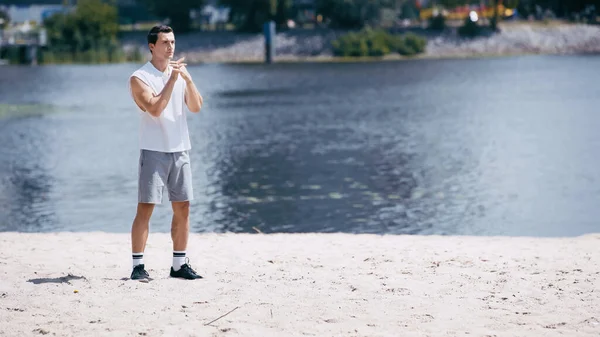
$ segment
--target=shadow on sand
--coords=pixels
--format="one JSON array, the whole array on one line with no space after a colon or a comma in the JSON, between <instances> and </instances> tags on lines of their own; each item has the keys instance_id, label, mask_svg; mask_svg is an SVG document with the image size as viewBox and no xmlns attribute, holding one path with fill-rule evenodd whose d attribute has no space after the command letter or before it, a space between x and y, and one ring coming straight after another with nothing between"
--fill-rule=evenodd
<instances>
[{"instance_id":1,"label":"shadow on sand","mask_svg":"<svg viewBox=\"0 0 600 337\"><path fill-rule=\"evenodd\" d=\"M67 274L69 275L55 278L44 278L30 279L26 281L35 284L57 283L64 283L71 284L70 281L72 280L76 280L83 279L87 281L86 277L80 276L76 276L71 274Z\"/></svg>"}]
</instances>

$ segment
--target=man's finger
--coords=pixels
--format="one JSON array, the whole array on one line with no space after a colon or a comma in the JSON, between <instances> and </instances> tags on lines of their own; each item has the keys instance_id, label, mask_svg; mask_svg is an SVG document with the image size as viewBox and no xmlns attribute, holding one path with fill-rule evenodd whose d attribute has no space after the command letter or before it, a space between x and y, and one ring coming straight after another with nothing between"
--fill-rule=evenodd
<instances>
[{"instance_id":1,"label":"man's finger","mask_svg":"<svg viewBox=\"0 0 600 337\"><path fill-rule=\"evenodd\" d=\"M170 66L174 69L179 69L186 66L188 64L182 63L184 64L174 64Z\"/></svg>"}]
</instances>

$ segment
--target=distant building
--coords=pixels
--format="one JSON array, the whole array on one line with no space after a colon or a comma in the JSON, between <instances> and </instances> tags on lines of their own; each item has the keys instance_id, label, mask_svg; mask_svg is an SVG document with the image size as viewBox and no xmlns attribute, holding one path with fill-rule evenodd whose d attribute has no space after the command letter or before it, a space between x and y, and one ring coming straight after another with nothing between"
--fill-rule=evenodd
<instances>
[{"instance_id":1,"label":"distant building","mask_svg":"<svg viewBox=\"0 0 600 337\"><path fill-rule=\"evenodd\" d=\"M0 6L7 12L10 18L10 22L12 26L19 26L24 24L33 25L33 26L42 24L45 19L53 15L53 14L67 10L69 7L65 6L62 0L8 0L4 6Z\"/></svg>"},{"instance_id":2,"label":"distant building","mask_svg":"<svg viewBox=\"0 0 600 337\"><path fill-rule=\"evenodd\" d=\"M222 26L228 22L231 9L229 7L223 6L219 4L218 0L209 0L205 2L203 7L199 9L191 11L191 16L194 21L199 24L204 25L217 25Z\"/></svg>"}]
</instances>

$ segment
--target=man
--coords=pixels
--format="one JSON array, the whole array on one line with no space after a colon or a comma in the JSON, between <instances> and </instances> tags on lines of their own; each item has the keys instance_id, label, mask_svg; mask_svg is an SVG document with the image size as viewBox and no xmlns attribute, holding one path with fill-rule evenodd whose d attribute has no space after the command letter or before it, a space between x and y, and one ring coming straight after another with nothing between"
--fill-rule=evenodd
<instances>
[{"instance_id":1,"label":"man","mask_svg":"<svg viewBox=\"0 0 600 337\"><path fill-rule=\"evenodd\" d=\"M173 262L169 276L186 279L198 279L202 277L193 270L186 260L186 253L189 229L189 210L190 202L193 198L192 180L189 151L191 147L184 107L184 103L192 113L198 113L203 105L203 100L186 68L183 58L173 62L175 43L173 31L169 26L154 26L147 36L148 45L152 55L151 60L133 73L129 80L130 92L134 101L140 110L140 150L138 180L138 200L137 211L131 230L133 269L130 279L137 280L149 279L149 275L144 268L143 256L149 231L149 223L155 204L161 204L163 199L163 191L166 187L173 212L171 231L173 243Z\"/></svg>"}]
</instances>

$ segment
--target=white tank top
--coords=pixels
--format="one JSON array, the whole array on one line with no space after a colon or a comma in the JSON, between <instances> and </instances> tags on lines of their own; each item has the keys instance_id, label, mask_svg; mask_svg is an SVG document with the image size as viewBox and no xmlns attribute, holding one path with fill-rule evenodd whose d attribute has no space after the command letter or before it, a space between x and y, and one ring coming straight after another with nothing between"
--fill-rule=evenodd
<instances>
[{"instance_id":1,"label":"white tank top","mask_svg":"<svg viewBox=\"0 0 600 337\"><path fill-rule=\"evenodd\" d=\"M184 94L185 96L186 81L179 77L174 86L169 102L159 117L155 117L144 111L138 106L140 113L140 122L139 145L141 149L170 153L184 151L191 149L186 116ZM134 72L130 77L137 77L154 91L155 94L159 94L163 89L171 74L170 67L163 73L154 67L153 63L147 62L146 64ZM129 83L130 94L132 94L131 88Z\"/></svg>"}]
</instances>

